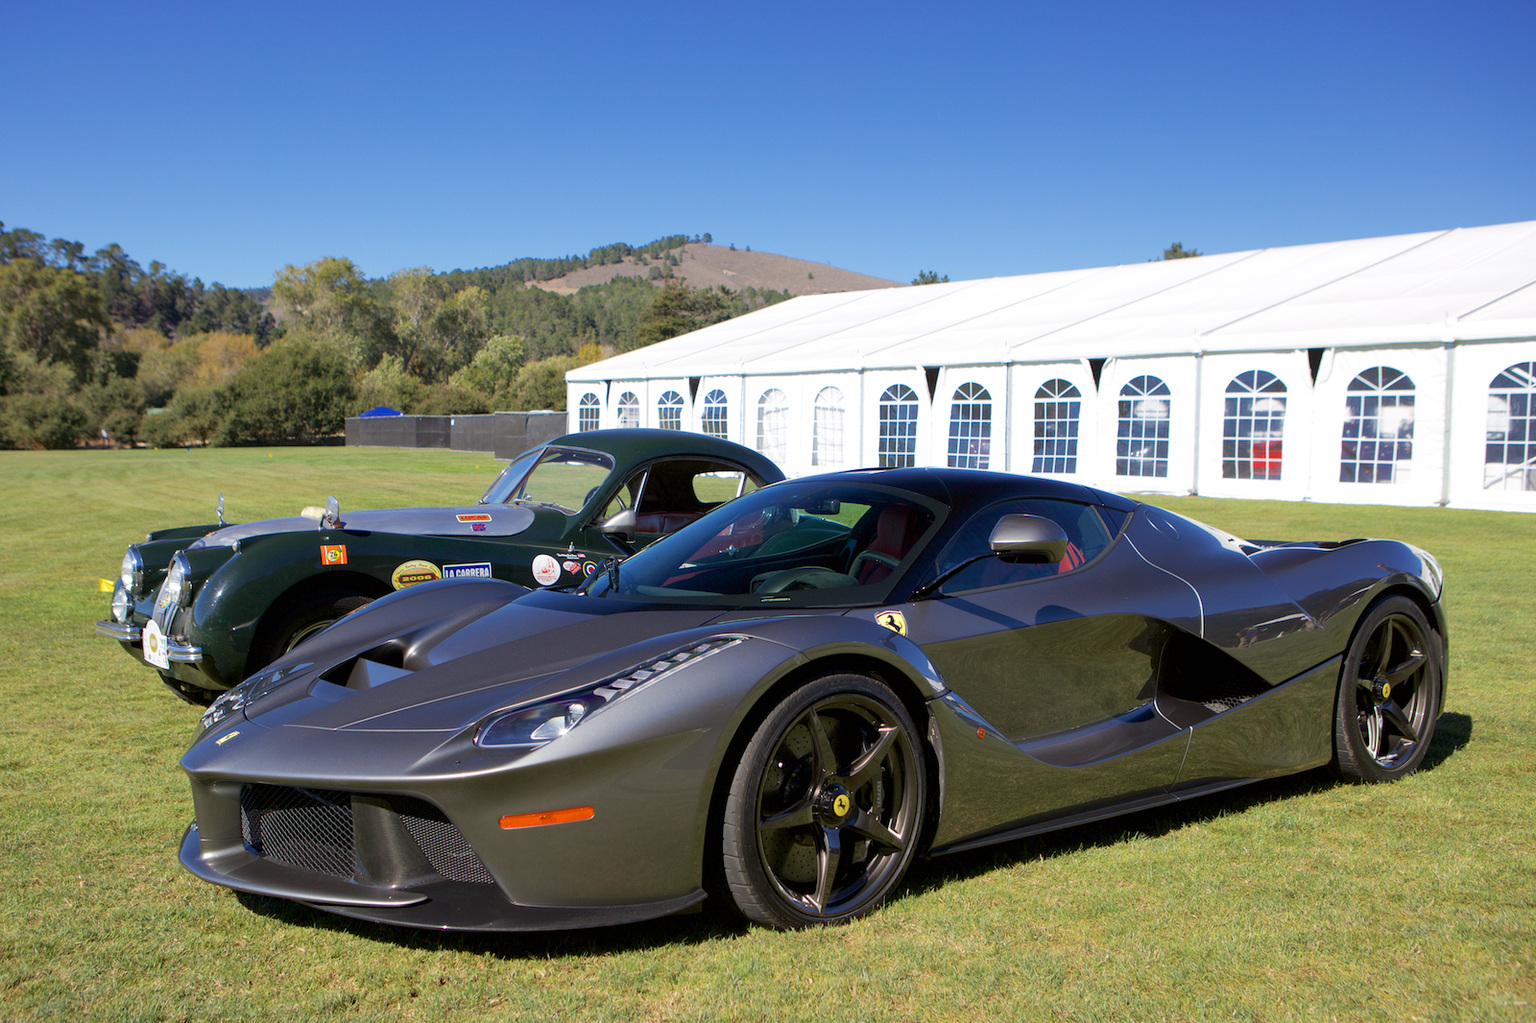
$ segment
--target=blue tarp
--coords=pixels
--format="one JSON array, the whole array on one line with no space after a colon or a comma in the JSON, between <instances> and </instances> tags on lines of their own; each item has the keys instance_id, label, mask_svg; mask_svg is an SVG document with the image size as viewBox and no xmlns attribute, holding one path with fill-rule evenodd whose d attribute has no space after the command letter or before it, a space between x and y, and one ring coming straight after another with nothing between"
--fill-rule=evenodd
<instances>
[{"instance_id":1,"label":"blue tarp","mask_svg":"<svg viewBox=\"0 0 1536 1023\"><path fill-rule=\"evenodd\" d=\"M359 414L359 418L398 416L404 414L399 410L385 406L378 406L363 412Z\"/></svg>"}]
</instances>

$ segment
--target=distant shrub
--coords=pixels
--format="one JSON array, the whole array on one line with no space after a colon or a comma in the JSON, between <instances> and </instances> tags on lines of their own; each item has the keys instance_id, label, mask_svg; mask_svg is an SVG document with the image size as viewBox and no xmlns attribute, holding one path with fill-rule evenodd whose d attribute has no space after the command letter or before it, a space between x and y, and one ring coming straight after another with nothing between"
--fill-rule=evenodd
<instances>
[{"instance_id":1,"label":"distant shrub","mask_svg":"<svg viewBox=\"0 0 1536 1023\"><path fill-rule=\"evenodd\" d=\"M224 446L310 441L340 432L358 396L347 355L336 346L319 341L286 339L243 366L224 391L222 417L213 443Z\"/></svg>"}]
</instances>

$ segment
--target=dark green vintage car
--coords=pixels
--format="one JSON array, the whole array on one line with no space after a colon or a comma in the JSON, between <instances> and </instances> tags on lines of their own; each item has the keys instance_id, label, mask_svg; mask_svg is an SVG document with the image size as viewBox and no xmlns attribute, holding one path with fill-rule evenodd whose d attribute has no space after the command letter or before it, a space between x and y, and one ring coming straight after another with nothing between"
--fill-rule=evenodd
<instances>
[{"instance_id":1,"label":"dark green vintage car","mask_svg":"<svg viewBox=\"0 0 1536 1023\"><path fill-rule=\"evenodd\" d=\"M127 550L112 598L112 618L96 622L96 632L117 640L134 657L156 668L167 685L190 702L205 703L340 617L378 597L413 584L447 578L497 578L533 587L572 585L597 571L604 559L622 556L691 522L725 501L784 477L770 460L748 448L704 435L665 430L623 429L570 434L524 453L509 463L475 505L343 512L334 499L299 516L232 525L219 523L154 531Z\"/></svg>"}]
</instances>

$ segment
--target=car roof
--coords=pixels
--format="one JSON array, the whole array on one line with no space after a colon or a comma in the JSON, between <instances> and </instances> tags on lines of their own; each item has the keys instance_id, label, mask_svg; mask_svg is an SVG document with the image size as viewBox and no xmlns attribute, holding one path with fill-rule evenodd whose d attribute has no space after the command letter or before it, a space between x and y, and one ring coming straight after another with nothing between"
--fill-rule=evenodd
<instances>
[{"instance_id":1,"label":"car roof","mask_svg":"<svg viewBox=\"0 0 1536 1023\"><path fill-rule=\"evenodd\" d=\"M1077 484L1049 478L976 469L937 467L913 467L909 468L867 468L804 478L854 480L902 489L957 507L976 507L1011 498L1034 498L1053 499L1100 505L1128 512L1137 506L1136 502L1122 496Z\"/></svg>"},{"instance_id":2,"label":"car roof","mask_svg":"<svg viewBox=\"0 0 1536 1023\"><path fill-rule=\"evenodd\" d=\"M784 473L773 461L753 449L719 438L695 432L646 428L619 428L587 431L563 435L550 441L548 445L602 451L613 456L618 464L625 466L659 457L686 456L723 458L739 463L769 483L784 479Z\"/></svg>"}]
</instances>

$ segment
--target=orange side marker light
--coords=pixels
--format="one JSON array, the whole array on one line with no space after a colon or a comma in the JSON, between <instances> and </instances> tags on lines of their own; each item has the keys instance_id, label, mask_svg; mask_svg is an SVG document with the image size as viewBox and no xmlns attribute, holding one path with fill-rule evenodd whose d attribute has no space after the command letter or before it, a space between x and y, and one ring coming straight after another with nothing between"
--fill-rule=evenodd
<instances>
[{"instance_id":1,"label":"orange side marker light","mask_svg":"<svg viewBox=\"0 0 1536 1023\"><path fill-rule=\"evenodd\" d=\"M509 830L593 819L594 813L593 807L574 807L565 809L528 813L504 815L499 820L501 828Z\"/></svg>"}]
</instances>

